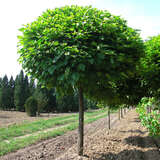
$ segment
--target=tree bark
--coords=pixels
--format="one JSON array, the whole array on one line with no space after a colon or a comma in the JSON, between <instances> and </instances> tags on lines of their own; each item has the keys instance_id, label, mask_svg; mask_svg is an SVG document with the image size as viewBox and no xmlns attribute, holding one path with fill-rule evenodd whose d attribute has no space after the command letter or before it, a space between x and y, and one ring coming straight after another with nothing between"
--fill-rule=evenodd
<instances>
[{"instance_id":1,"label":"tree bark","mask_svg":"<svg viewBox=\"0 0 160 160\"><path fill-rule=\"evenodd\" d=\"M79 123L78 136L79 134L78 139L78 155L82 156L83 154L83 143L84 129L84 110L83 95L83 91L81 87L79 90Z\"/></svg>"},{"instance_id":2,"label":"tree bark","mask_svg":"<svg viewBox=\"0 0 160 160\"><path fill-rule=\"evenodd\" d=\"M111 129L110 120L110 107L108 107L108 125L109 131Z\"/></svg>"}]
</instances>

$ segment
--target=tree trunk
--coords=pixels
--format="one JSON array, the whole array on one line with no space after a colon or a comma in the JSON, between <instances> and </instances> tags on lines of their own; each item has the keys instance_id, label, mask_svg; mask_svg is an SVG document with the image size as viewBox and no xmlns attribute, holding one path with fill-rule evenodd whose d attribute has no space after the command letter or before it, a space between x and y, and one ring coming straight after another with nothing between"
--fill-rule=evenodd
<instances>
[{"instance_id":1,"label":"tree trunk","mask_svg":"<svg viewBox=\"0 0 160 160\"><path fill-rule=\"evenodd\" d=\"M150 110L148 105L147 108L147 114L150 113Z\"/></svg>"},{"instance_id":2,"label":"tree trunk","mask_svg":"<svg viewBox=\"0 0 160 160\"><path fill-rule=\"evenodd\" d=\"M150 106L150 114L152 111L152 106Z\"/></svg>"},{"instance_id":3,"label":"tree trunk","mask_svg":"<svg viewBox=\"0 0 160 160\"><path fill-rule=\"evenodd\" d=\"M79 90L79 125L78 136L79 134L78 139L78 155L82 156L83 154L83 143L84 129L84 109L83 96L83 92L81 87Z\"/></svg>"},{"instance_id":4,"label":"tree trunk","mask_svg":"<svg viewBox=\"0 0 160 160\"><path fill-rule=\"evenodd\" d=\"M123 108L121 108L121 118L123 118Z\"/></svg>"},{"instance_id":5,"label":"tree trunk","mask_svg":"<svg viewBox=\"0 0 160 160\"><path fill-rule=\"evenodd\" d=\"M118 118L120 121L120 108L118 111Z\"/></svg>"},{"instance_id":6,"label":"tree trunk","mask_svg":"<svg viewBox=\"0 0 160 160\"><path fill-rule=\"evenodd\" d=\"M126 114L126 108L124 108L124 114Z\"/></svg>"},{"instance_id":7,"label":"tree trunk","mask_svg":"<svg viewBox=\"0 0 160 160\"><path fill-rule=\"evenodd\" d=\"M108 107L108 128L110 129L111 128L110 121L110 107Z\"/></svg>"}]
</instances>

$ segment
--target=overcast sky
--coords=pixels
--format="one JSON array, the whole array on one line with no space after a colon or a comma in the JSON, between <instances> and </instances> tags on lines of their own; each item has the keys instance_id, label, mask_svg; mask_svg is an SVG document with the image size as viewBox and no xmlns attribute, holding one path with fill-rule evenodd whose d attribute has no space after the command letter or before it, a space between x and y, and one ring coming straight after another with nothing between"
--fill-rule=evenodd
<instances>
[{"instance_id":1,"label":"overcast sky","mask_svg":"<svg viewBox=\"0 0 160 160\"><path fill-rule=\"evenodd\" d=\"M52 9L56 7L75 4L80 5L91 5L94 7L101 9L105 9L111 12L112 14L119 15L128 21L128 25L136 29L140 29L142 38L145 39L150 36L157 35L160 33L160 0L0 0L0 77L4 76L6 73L8 76L12 75L15 77L19 72L21 68L17 61L18 57L17 50L17 35L19 34L18 29L22 27L22 24L26 24L26 23L34 21L40 14L48 8Z\"/></svg>"}]
</instances>

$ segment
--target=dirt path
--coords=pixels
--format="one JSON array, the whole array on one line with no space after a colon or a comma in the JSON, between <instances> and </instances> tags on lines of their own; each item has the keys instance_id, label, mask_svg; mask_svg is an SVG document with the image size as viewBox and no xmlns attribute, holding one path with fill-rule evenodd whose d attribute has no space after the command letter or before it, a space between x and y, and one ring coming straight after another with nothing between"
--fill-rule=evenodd
<instances>
[{"instance_id":1,"label":"dirt path","mask_svg":"<svg viewBox=\"0 0 160 160\"><path fill-rule=\"evenodd\" d=\"M84 157L78 157L76 153L77 153L77 130L70 132L66 133L65 135L54 138L44 141L38 143L20 150L14 153L9 154L0 158L0 160L54 160L52 159L61 160L160 160L160 155L158 150L153 143L152 139L148 137L147 132L141 125L137 117L136 111L129 111L125 117L125 118L118 121L118 114L113 114L111 117L112 129L108 132L107 118L101 119L91 124L85 126L85 148Z\"/></svg>"},{"instance_id":2,"label":"dirt path","mask_svg":"<svg viewBox=\"0 0 160 160\"><path fill-rule=\"evenodd\" d=\"M153 142L152 138L148 137L148 133L145 128L141 126L140 122L136 113L135 110L134 110L126 114L125 119L120 120L108 133L108 129L104 128L103 129L98 131L90 136L86 136L85 139L85 148L84 157L79 157L75 154L76 152L75 146L74 146L63 155L60 157L56 159L59 160L160 160L160 152L159 152L157 147L156 146Z\"/></svg>"}]
</instances>

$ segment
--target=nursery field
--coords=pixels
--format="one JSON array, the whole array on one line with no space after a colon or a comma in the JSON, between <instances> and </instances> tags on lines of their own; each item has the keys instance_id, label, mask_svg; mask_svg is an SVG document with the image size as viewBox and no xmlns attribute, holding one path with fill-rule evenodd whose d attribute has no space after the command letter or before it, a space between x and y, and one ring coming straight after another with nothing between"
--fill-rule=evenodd
<instances>
[{"instance_id":1,"label":"nursery field","mask_svg":"<svg viewBox=\"0 0 160 160\"><path fill-rule=\"evenodd\" d=\"M15 121L16 123L8 125L7 127L7 122L5 127L1 127L0 130L0 156L27 146L39 142L39 141L59 136L69 131L74 130L78 127L78 113L71 113L67 114L62 114L50 115L50 117L47 117L42 114L44 118L38 118L40 119L33 118L32 121L28 121L27 118L22 117L16 117L17 121ZM85 112L84 120L85 124L86 124L90 123L107 116L107 111L108 110L104 109L103 110L89 111Z\"/></svg>"},{"instance_id":2,"label":"nursery field","mask_svg":"<svg viewBox=\"0 0 160 160\"><path fill-rule=\"evenodd\" d=\"M51 160L53 159L60 160L122 160L160 160L160 153L158 148L152 138L148 136L148 132L145 127L142 126L135 110L128 111L121 120L118 120L118 113L111 113L111 130L108 130L108 125L107 110L97 110L99 111L85 113L85 128L84 133L85 137L84 150L84 156L80 158L77 154L77 138L78 140L77 131L77 124L78 115L65 115L59 117L55 117L54 124L51 117L49 122L46 121L45 127L39 123L34 126L35 130L23 130L24 132L17 135L10 136L10 138L4 137L0 135L1 140L0 147L1 155L0 160L33 160L37 159L44 160ZM27 139L27 142L32 142L30 146L22 147L22 145ZM43 132L39 130L35 131L38 126L43 126ZM52 122L52 128L49 129L49 126ZM10 153L7 153L14 150L18 150ZM33 128L33 121L31 127L29 128ZM55 119L58 118L58 121ZM14 149L11 146L15 147ZM15 146L20 147L16 148Z\"/></svg>"}]
</instances>

